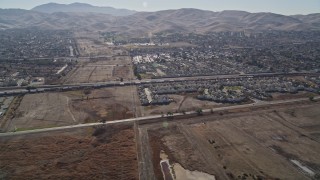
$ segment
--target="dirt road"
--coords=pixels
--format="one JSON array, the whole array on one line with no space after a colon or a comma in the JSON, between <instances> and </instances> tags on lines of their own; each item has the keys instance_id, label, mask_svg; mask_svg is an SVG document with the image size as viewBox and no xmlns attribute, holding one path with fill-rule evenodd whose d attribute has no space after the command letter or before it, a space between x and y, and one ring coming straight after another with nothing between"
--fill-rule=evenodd
<instances>
[{"instance_id":1,"label":"dirt road","mask_svg":"<svg viewBox=\"0 0 320 180\"><path fill-rule=\"evenodd\" d=\"M139 164L140 180L156 180L153 167L152 158L149 142L148 131L147 133L147 128L143 127L139 127L138 129L139 133L139 152L138 150L139 156Z\"/></svg>"}]
</instances>

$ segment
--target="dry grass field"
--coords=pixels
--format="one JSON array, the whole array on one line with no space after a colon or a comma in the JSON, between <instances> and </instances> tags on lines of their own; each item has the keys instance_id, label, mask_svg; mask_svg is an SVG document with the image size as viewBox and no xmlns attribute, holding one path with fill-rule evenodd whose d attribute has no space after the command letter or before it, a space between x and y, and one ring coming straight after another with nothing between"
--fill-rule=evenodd
<instances>
[{"instance_id":1,"label":"dry grass field","mask_svg":"<svg viewBox=\"0 0 320 180\"><path fill-rule=\"evenodd\" d=\"M82 179L138 179L139 170L145 169L155 175L156 179L163 179L160 163L165 152L171 166L175 167L174 173L188 172L183 175L191 177L195 172L209 178L213 176L217 179L318 179L320 172L320 111L320 102L313 102L306 101L298 104L270 106L254 110L249 108L244 112L240 110L199 116L192 116L169 119L165 118L158 122L138 124L135 129L130 125L107 125L102 128L84 128L0 138L0 177L7 179L20 179L24 177L28 179L42 178L65 179L73 178ZM83 91L75 91L55 93L31 94L24 97L16 112L16 116L11 123L13 127L24 129L91 122L104 120L109 121L136 116L140 116L139 104L136 93L135 87L118 87L92 90L87 96ZM143 161L138 168L138 161ZM60 122L56 119L58 113Z\"/></svg>"},{"instance_id":2,"label":"dry grass field","mask_svg":"<svg viewBox=\"0 0 320 180\"><path fill-rule=\"evenodd\" d=\"M107 45L107 44L104 39L105 38L100 35L99 36L99 32L91 32L89 33L84 31L79 32L81 31L75 33L75 36L76 40L80 53L81 56L91 57L98 56L108 56L121 55L126 54L126 52L116 47Z\"/></svg>"},{"instance_id":3,"label":"dry grass field","mask_svg":"<svg viewBox=\"0 0 320 180\"><path fill-rule=\"evenodd\" d=\"M17 130L22 130L58 126L62 126L83 123L107 121L130 118L140 115L140 103L137 98L136 91L136 87L117 87L113 88L108 88L92 90L89 90L90 94L86 95L84 91L74 91L55 93L51 93L29 94L24 96L19 106L15 112L15 116L8 122L7 129L8 131Z\"/></svg>"},{"instance_id":4,"label":"dry grass field","mask_svg":"<svg viewBox=\"0 0 320 180\"><path fill-rule=\"evenodd\" d=\"M72 113L70 109L71 99L67 96L62 93L43 93L39 94L31 94L25 95L17 108L14 113L14 117L8 122L7 127L7 131L30 129L40 127L62 126L65 125L74 124L78 122L75 118L75 114ZM83 120L79 120L80 123Z\"/></svg>"},{"instance_id":5,"label":"dry grass field","mask_svg":"<svg viewBox=\"0 0 320 180\"><path fill-rule=\"evenodd\" d=\"M104 43L102 38L100 38L98 33L90 33L82 32L79 32L75 33L76 40L80 53L81 56L94 56L109 55L112 53L112 49L109 47Z\"/></svg>"},{"instance_id":6,"label":"dry grass field","mask_svg":"<svg viewBox=\"0 0 320 180\"><path fill-rule=\"evenodd\" d=\"M311 96L317 96L317 94L309 92L302 91L304 92L299 92L295 94L281 93L272 93L272 100L284 100L288 99L301 98L307 98Z\"/></svg>"},{"instance_id":7,"label":"dry grass field","mask_svg":"<svg viewBox=\"0 0 320 180\"><path fill-rule=\"evenodd\" d=\"M53 132L1 138L0 141L0 179L79 179L83 180L92 179L124 179L129 180L138 179L138 164L137 159L133 127L125 124L120 126L110 126L102 128L87 128L57 131Z\"/></svg>"},{"instance_id":8,"label":"dry grass field","mask_svg":"<svg viewBox=\"0 0 320 180\"><path fill-rule=\"evenodd\" d=\"M163 151L167 154L171 164L178 163L184 168L191 171L200 171L213 175L218 179L295 179L299 180L304 179L315 179L319 178L320 170L320 155L319 151L320 147L320 120L319 103L313 103L292 108L288 106L275 110L260 111L249 113L238 113L238 115L228 116L223 116L199 117L194 119L198 119L204 123L197 123L193 124L191 119L187 121L190 123L171 123L167 126L149 128L150 143L153 153L153 161L154 171L158 179L163 179L160 167L160 152Z\"/></svg>"},{"instance_id":9,"label":"dry grass field","mask_svg":"<svg viewBox=\"0 0 320 180\"><path fill-rule=\"evenodd\" d=\"M119 57L101 58L97 59L86 62L82 62L78 65L76 70L70 72L65 79L64 83L88 83L99 82L114 81L118 81L122 79L125 80L135 79L133 72L131 60L130 56L117 56Z\"/></svg>"}]
</instances>

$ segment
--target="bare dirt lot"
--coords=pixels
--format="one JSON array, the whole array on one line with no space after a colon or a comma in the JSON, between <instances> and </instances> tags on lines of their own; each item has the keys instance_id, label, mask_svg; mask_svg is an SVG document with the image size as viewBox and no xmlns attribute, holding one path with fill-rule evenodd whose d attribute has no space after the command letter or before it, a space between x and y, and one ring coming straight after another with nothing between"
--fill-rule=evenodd
<instances>
[{"instance_id":1,"label":"bare dirt lot","mask_svg":"<svg viewBox=\"0 0 320 180\"><path fill-rule=\"evenodd\" d=\"M302 91L304 92L299 92L295 94L283 93L273 93L272 96L272 100L283 100L297 98L304 98L313 96L317 96L317 94L309 92Z\"/></svg>"},{"instance_id":2,"label":"bare dirt lot","mask_svg":"<svg viewBox=\"0 0 320 180\"><path fill-rule=\"evenodd\" d=\"M195 118L196 122L202 121L204 123L189 124L193 122L190 118L187 123L178 123L172 122L159 128L154 126L149 129L150 143L153 155L153 165L155 174L158 179L163 179L160 164L160 152L163 151L167 154L171 165L178 163L185 169L192 171L200 171L213 175L218 179L300 179L315 179L319 178L320 168L320 155L319 151L320 147L320 120L320 102L316 103L311 103L291 108L287 106L281 108L247 113L237 113L230 116L226 115L206 116Z\"/></svg>"},{"instance_id":3,"label":"bare dirt lot","mask_svg":"<svg viewBox=\"0 0 320 180\"><path fill-rule=\"evenodd\" d=\"M102 128L87 128L58 131L54 132L2 138L0 140L0 179L93 179L121 179L125 180L129 179L138 179L138 164L137 160L134 133L132 126L126 125L110 126Z\"/></svg>"},{"instance_id":4,"label":"bare dirt lot","mask_svg":"<svg viewBox=\"0 0 320 180\"><path fill-rule=\"evenodd\" d=\"M17 109L13 112L14 114L11 120L7 120L7 123L5 127L7 130L11 131L15 129L21 130L30 128L45 127L65 125L72 124L76 123L76 120L72 117L74 116L70 110L69 106L71 102L70 98L62 93L43 93L41 94L29 94L24 96Z\"/></svg>"},{"instance_id":5,"label":"bare dirt lot","mask_svg":"<svg viewBox=\"0 0 320 180\"><path fill-rule=\"evenodd\" d=\"M7 125L7 130L11 131L15 129L19 131L22 130L58 126L62 126L74 124L104 121L108 121L131 118L140 115L140 103L137 98L136 87L119 87L80 91L74 91L55 93L51 93L29 94L24 96L18 108L15 112L15 116Z\"/></svg>"},{"instance_id":6,"label":"bare dirt lot","mask_svg":"<svg viewBox=\"0 0 320 180\"><path fill-rule=\"evenodd\" d=\"M110 81L121 80L121 77L124 80L134 79L135 78L132 67L131 58L127 56L117 56L119 57L101 58L84 62L80 62L76 69L70 72L65 78L64 83L78 83L101 82Z\"/></svg>"},{"instance_id":7,"label":"bare dirt lot","mask_svg":"<svg viewBox=\"0 0 320 180\"><path fill-rule=\"evenodd\" d=\"M110 47L106 46L108 45L103 42L103 39L100 38L98 33L91 33L79 32L75 34L76 36L76 40L80 53L81 56L90 56L107 55L111 55L112 51Z\"/></svg>"},{"instance_id":8,"label":"bare dirt lot","mask_svg":"<svg viewBox=\"0 0 320 180\"><path fill-rule=\"evenodd\" d=\"M129 86L127 87L117 87L111 88L99 89L92 91L88 96L87 100L85 96L84 100L80 99L74 99L72 106L73 109L79 111L87 113L90 118L95 120L93 121L98 121L102 120L109 121L123 119L131 118L135 116L140 116L140 103L137 97L137 91L135 86Z\"/></svg>"},{"instance_id":9,"label":"bare dirt lot","mask_svg":"<svg viewBox=\"0 0 320 180\"><path fill-rule=\"evenodd\" d=\"M118 48L111 45L111 46L106 43L104 37L103 37L98 33L100 32L92 32L88 33L88 32L83 31L81 32L76 32L75 35L78 48L81 56L105 56L122 55L126 54L126 51L122 51L124 50Z\"/></svg>"}]
</instances>

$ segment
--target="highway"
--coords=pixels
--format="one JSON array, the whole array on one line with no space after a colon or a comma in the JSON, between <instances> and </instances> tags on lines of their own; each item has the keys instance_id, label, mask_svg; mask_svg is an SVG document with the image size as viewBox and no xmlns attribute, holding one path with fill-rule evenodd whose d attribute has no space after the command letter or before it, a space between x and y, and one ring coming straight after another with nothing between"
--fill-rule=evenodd
<instances>
[{"instance_id":1,"label":"highway","mask_svg":"<svg viewBox=\"0 0 320 180\"><path fill-rule=\"evenodd\" d=\"M282 76L286 76L309 75L313 75L320 76L320 73L284 73L286 74L280 73L261 73L259 74L238 74L222 75L204 76L182 77L165 78L155 79L145 79L139 80L137 79L129 81L110 81L106 82L88 83L69 84L59 85L45 85L33 86L34 89L30 91L26 90L27 87L0 87L0 95L14 95L31 93L35 93L47 91L68 90L74 90L84 88L99 88L104 87L123 86L134 85L154 83L169 82L189 81L200 80L209 80L230 79L234 79L248 77L259 77Z\"/></svg>"},{"instance_id":2,"label":"highway","mask_svg":"<svg viewBox=\"0 0 320 180\"><path fill-rule=\"evenodd\" d=\"M239 109L244 108L257 107L261 107L273 105L278 105L282 104L298 102L303 101L309 101L309 98L299 98L295 99L286 100L268 101L261 101L249 104L231 106L215 108L213 109L207 109L203 110L203 113L219 112L222 111ZM36 133L55 131L60 130L77 128L86 127L90 127L99 125L103 125L103 123L90 123L86 124L81 124L58 127L30 130L15 132L0 133L0 137L31 134ZM133 118L120 120L110 121L104 123L105 125L116 124L124 123L137 122L146 122L151 121L157 119L162 118L162 115L152 115L154 116L149 116ZM174 113L171 117L183 116L192 114L196 114L198 112L193 111L189 111L191 112L186 112L185 114L181 113ZM319 100L320 96L318 96L313 99L315 100Z\"/></svg>"},{"instance_id":3,"label":"highway","mask_svg":"<svg viewBox=\"0 0 320 180\"><path fill-rule=\"evenodd\" d=\"M216 79L237 78L241 78L240 74L234 74L232 75L225 75L205 76L185 77L166 78L156 79L144 79L140 80L136 79L131 81L122 81L124 82L116 81L99 82L95 83L79 83L73 84L53 85L42 85L32 86L35 88L41 89L50 88L54 88L75 87L82 87L107 86L118 86L123 85L142 84L153 83L168 82L187 81L203 79L203 80ZM0 87L0 92L11 91L25 89L28 87Z\"/></svg>"}]
</instances>

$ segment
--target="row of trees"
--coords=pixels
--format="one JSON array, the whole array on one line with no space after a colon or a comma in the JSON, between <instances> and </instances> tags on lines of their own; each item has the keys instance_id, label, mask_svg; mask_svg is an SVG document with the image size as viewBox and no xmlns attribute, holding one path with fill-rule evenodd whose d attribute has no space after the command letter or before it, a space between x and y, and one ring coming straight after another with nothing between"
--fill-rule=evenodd
<instances>
[{"instance_id":1,"label":"row of trees","mask_svg":"<svg viewBox=\"0 0 320 180\"><path fill-rule=\"evenodd\" d=\"M138 73L137 68L138 67L134 66L134 74L140 81L142 79L141 75Z\"/></svg>"},{"instance_id":2,"label":"row of trees","mask_svg":"<svg viewBox=\"0 0 320 180\"><path fill-rule=\"evenodd\" d=\"M197 113L198 117L199 116L203 115L203 110L200 108L194 111ZM173 118L174 115L173 112L169 112L171 111L167 112L166 117L169 118ZM184 116L186 113L186 111L182 110L181 112ZM162 117L165 117L165 115L162 111L161 113Z\"/></svg>"}]
</instances>

